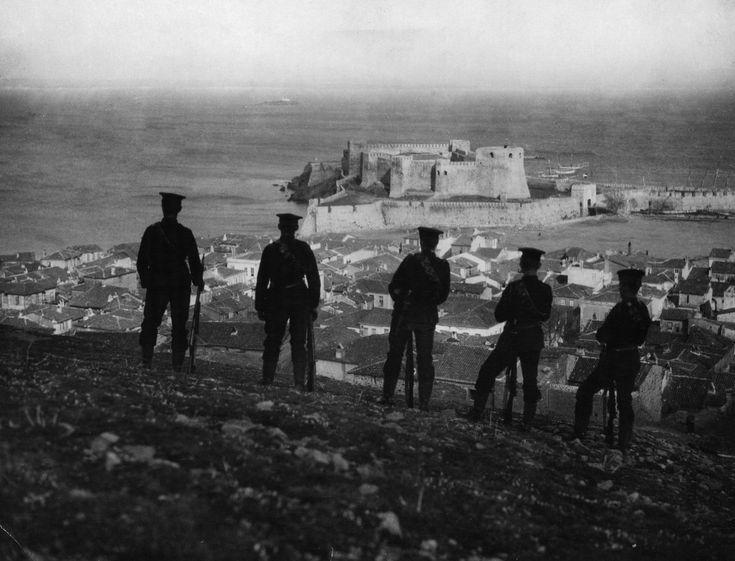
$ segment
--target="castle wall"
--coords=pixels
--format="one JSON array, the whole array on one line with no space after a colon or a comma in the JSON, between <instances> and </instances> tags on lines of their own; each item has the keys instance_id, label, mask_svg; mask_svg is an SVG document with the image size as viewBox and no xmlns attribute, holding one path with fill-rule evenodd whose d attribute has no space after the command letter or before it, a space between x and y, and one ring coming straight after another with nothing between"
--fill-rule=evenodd
<instances>
[{"instance_id":1,"label":"castle wall","mask_svg":"<svg viewBox=\"0 0 735 561\"><path fill-rule=\"evenodd\" d=\"M605 187L602 193L619 192L623 194L627 202L626 206L628 211L645 210L649 208L656 210L669 210L685 212L692 212L697 210L728 211L735 210L735 190L712 190L654 187L646 187L627 185L614 185Z\"/></svg>"},{"instance_id":2,"label":"castle wall","mask_svg":"<svg viewBox=\"0 0 735 561\"><path fill-rule=\"evenodd\" d=\"M361 173L364 165L370 165L363 162L362 154L373 152L395 156L402 153L421 152L435 153L440 156L450 157L453 149L460 149L466 152L470 152L470 140L451 140L450 142L420 143L415 144L409 143L364 143L348 141L348 147L343 153L342 165L345 175L357 173ZM368 177L374 180L376 176Z\"/></svg>"},{"instance_id":3,"label":"castle wall","mask_svg":"<svg viewBox=\"0 0 735 561\"><path fill-rule=\"evenodd\" d=\"M571 198L551 198L542 200L507 202L460 202L438 201L400 201L389 199L382 199L369 204L361 205L318 204L317 200L311 200L300 230L302 236L328 232L353 232L358 231L413 228L428 224L441 228L464 227L470 224L482 227L520 226L534 224L545 225L579 217L578 202ZM331 197L332 202L339 203L339 197Z\"/></svg>"},{"instance_id":4,"label":"castle wall","mask_svg":"<svg viewBox=\"0 0 735 561\"><path fill-rule=\"evenodd\" d=\"M390 194L391 198L401 197L405 195L409 192L419 192L432 193L434 184L434 172L435 160L414 160L410 157L404 156L399 156L392 159L390 187Z\"/></svg>"}]
</instances>

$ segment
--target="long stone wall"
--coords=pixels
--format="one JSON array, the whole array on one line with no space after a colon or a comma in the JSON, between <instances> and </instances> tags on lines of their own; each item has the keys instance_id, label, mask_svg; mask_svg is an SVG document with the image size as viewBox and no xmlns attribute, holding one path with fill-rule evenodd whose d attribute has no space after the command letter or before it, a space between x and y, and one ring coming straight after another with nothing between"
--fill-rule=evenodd
<instances>
[{"instance_id":1,"label":"long stone wall","mask_svg":"<svg viewBox=\"0 0 735 561\"><path fill-rule=\"evenodd\" d=\"M334 197L330 201L337 204L319 204L317 200L311 200L299 233L303 236L329 232L347 232L394 229L407 229L429 224L438 227L463 227L468 225L493 227L527 225L533 224L547 225L580 216L578 202L572 198L557 198L517 202L460 202L438 201L402 201L383 199L368 204L346 205L339 204L340 198Z\"/></svg>"},{"instance_id":2,"label":"long stone wall","mask_svg":"<svg viewBox=\"0 0 735 561\"><path fill-rule=\"evenodd\" d=\"M629 185L602 185L602 194L619 193L623 195L626 201L626 206L629 211L652 209L659 210L669 210L687 212L693 212L698 210L729 211L735 210L735 190L712 190L677 188L648 187Z\"/></svg>"}]
</instances>

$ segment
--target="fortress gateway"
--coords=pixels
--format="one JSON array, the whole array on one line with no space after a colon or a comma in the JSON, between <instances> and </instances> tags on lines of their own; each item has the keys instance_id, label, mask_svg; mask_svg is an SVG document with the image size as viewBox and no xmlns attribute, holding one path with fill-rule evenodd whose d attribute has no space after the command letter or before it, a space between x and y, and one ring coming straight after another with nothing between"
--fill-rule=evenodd
<instances>
[{"instance_id":1,"label":"fortress gateway","mask_svg":"<svg viewBox=\"0 0 735 561\"><path fill-rule=\"evenodd\" d=\"M574 185L569 196L554 192L546 198L532 197L526 179L523 148L507 146L471 148L468 140L451 140L447 143L409 144L369 144L349 142L338 169L341 177L337 182L337 193L327 198L310 200L301 229L301 235L328 232L351 232L363 230L404 229L430 224L439 227L543 225L588 215L596 203L596 186L589 183Z\"/></svg>"}]
</instances>

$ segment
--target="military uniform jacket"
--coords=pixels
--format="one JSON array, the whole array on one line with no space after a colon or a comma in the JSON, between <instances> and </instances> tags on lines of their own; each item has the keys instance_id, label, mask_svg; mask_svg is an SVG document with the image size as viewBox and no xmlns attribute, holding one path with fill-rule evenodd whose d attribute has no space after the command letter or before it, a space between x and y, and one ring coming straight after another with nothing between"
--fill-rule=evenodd
<instances>
[{"instance_id":1,"label":"military uniform jacket","mask_svg":"<svg viewBox=\"0 0 735 561\"><path fill-rule=\"evenodd\" d=\"M617 303L610 312L601 326L596 333L597 340L604 344L608 351L637 351L637 348L645 342L648 329L651 323L650 315L645 304L636 298L632 298Z\"/></svg>"},{"instance_id":2,"label":"military uniform jacket","mask_svg":"<svg viewBox=\"0 0 735 561\"><path fill-rule=\"evenodd\" d=\"M150 225L145 231L142 238L137 259L137 269L143 288L163 289L182 288L190 288L192 280L197 285L203 282L203 267L198 254L198 248L192 231L180 224L175 220L165 218L160 222Z\"/></svg>"},{"instance_id":3,"label":"military uniform jacket","mask_svg":"<svg viewBox=\"0 0 735 561\"><path fill-rule=\"evenodd\" d=\"M400 320L410 323L437 325L438 320L437 306L446 300L449 294L450 286L450 268L447 261L438 257L432 253L414 253L407 256L402 262L396 271L388 287L390 295L394 301L394 313L401 314Z\"/></svg>"},{"instance_id":4,"label":"military uniform jacket","mask_svg":"<svg viewBox=\"0 0 735 561\"><path fill-rule=\"evenodd\" d=\"M536 276L529 275L509 283L503 292L494 312L496 320L500 322L506 322L503 334L507 340L511 335L513 344L520 353L526 350L541 350L544 346L544 339L542 323L548 320L550 316L553 297L551 288L546 284L540 281Z\"/></svg>"},{"instance_id":5,"label":"military uniform jacket","mask_svg":"<svg viewBox=\"0 0 735 561\"><path fill-rule=\"evenodd\" d=\"M319 303L321 286L315 257L310 247L306 242L292 238L282 238L266 246L262 254L257 277L255 300L255 309L260 312L267 312L271 304L278 298L285 296L290 289L298 288L305 289L304 278L308 284L308 288L305 303L312 309L318 307Z\"/></svg>"}]
</instances>

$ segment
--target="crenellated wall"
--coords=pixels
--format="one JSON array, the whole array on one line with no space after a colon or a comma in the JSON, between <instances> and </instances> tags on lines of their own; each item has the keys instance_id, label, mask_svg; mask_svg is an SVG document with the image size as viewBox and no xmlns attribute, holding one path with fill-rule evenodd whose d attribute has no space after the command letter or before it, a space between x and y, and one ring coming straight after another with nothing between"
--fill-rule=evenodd
<instances>
[{"instance_id":1,"label":"crenellated wall","mask_svg":"<svg viewBox=\"0 0 735 561\"><path fill-rule=\"evenodd\" d=\"M686 212L693 212L699 210L722 211L730 211L735 210L735 190L711 190L684 188L649 187L630 185L606 185L602 187L602 194L612 193L622 194L626 201L626 210L631 211L651 209L659 211L664 210Z\"/></svg>"},{"instance_id":2,"label":"crenellated wall","mask_svg":"<svg viewBox=\"0 0 735 561\"><path fill-rule=\"evenodd\" d=\"M441 228L462 227L471 224L480 227L516 226L534 224L547 225L580 216L578 201L573 198L553 198L529 201L497 202L457 202L430 200L424 201L414 201L383 199L368 204L354 205L339 205L341 197L334 196L327 201L311 200L300 230L301 236L308 236L316 233L403 229L412 228L428 224Z\"/></svg>"}]
</instances>

